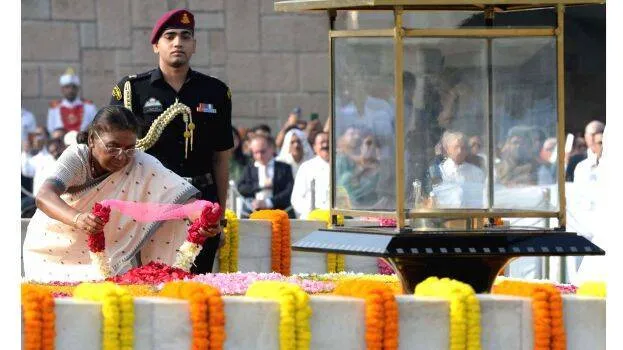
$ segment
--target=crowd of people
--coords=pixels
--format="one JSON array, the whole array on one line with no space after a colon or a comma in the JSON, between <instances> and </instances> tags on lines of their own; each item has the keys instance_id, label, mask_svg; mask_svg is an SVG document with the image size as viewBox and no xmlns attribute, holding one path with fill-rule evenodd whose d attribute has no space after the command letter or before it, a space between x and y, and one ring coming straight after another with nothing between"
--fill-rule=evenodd
<instances>
[{"instance_id":1,"label":"crowd of people","mask_svg":"<svg viewBox=\"0 0 623 350\"><path fill-rule=\"evenodd\" d=\"M260 124L251 128L232 128L234 145L229 164L229 177L235 184L235 189L242 198L242 216L247 217L252 211L271 208L287 210L292 218L305 218L314 208L329 209L329 125L327 119L324 124L315 112L304 118L300 107L295 107L275 136L268 125ZM377 123L370 126L367 121L392 118L390 101L369 96L361 117L354 102L342 103L342 108L337 111L338 121L336 144L336 183L338 188L340 205L358 209L393 208L391 183L395 165L390 147L394 147L392 123ZM483 142L483 136L442 128L437 142L433 145L422 145L408 130L406 144L422 146L423 154L415 155L407 149L407 164L405 172L411 202L416 196L421 203L438 202L433 205L442 206L480 208L486 202L487 164L487 150ZM50 102L46 127L36 125L34 116L22 108L22 216L32 216L35 208L34 197L65 148L78 143L79 131L85 131L93 119L96 108L91 101L79 99L78 94L80 85L78 77L69 69L60 79L62 99ZM505 140L495 149L494 172L496 185L507 187L554 184L557 180L557 144L555 136L548 137L536 126L518 125L510 129ZM565 181L588 183L596 181L605 123L595 120L587 125L583 136L573 138L572 148L565 150ZM457 198L456 189L458 183L461 188L461 198ZM427 147L433 150L426 157Z\"/></svg>"},{"instance_id":2,"label":"crowd of people","mask_svg":"<svg viewBox=\"0 0 623 350\"><path fill-rule=\"evenodd\" d=\"M557 144L556 134L547 134L543 125L535 125L530 116L499 116L500 120L494 124L494 139L490 140L484 128L473 127L483 120L477 112L470 115L473 103L462 94L471 87L443 88L429 84L425 85L417 102L415 75L405 70L403 75L405 132L404 174L407 208L421 207L450 208L486 208L489 204L489 163L493 169L492 176L494 197L499 197L498 204L511 199L514 189L520 188L532 191L535 197L544 192L538 189L558 183L557 148L566 146ZM368 78L364 76L352 77L344 83L343 92L336 97L335 119L336 161L336 200L339 207L367 210L391 210L395 208L395 136L398 131L395 125L395 99L390 85L378 83L377 78ZM572 137L573 143L565 150L564 168L569 182L595 182L601 149L601 139L605 124L595 120L587 124L584 137ZM543 117L555 120L555 110L553 106ZM466 107L463 111L458 104L462 97ZM493 158L489 159L489 146L492 146ZM437 98L422 98L437 95Z\"/></svg>"}]
</instances>

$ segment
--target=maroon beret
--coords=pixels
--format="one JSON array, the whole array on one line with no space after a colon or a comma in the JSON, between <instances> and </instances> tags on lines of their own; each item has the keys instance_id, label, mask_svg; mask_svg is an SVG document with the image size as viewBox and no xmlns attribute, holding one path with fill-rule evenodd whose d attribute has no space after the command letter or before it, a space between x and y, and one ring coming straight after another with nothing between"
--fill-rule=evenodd
<instances>
[{"instance_id":1,"label":"maroon beret","mask_svg":"<svg viewBox=\"0 0 623 350\"><path fill-rule=\"evenodd\" d=\"M163 31L169 28L188 29L194 31L194 18L193 14L189 11L185 9L175 9L168 12L161 16L155 25L152 30L151 37L151 44L156 44Z\"/></svg>"}]
</instances>

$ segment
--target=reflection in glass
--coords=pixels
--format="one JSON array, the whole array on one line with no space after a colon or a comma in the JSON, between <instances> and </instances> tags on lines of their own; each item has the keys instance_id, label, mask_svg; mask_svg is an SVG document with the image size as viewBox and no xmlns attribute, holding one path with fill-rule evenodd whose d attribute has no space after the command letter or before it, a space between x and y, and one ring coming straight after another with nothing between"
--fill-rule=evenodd
<instances>
[{"instance_id":1,"label":"reflection in glass","mask_svg":"<svg viewBox=\"0 0 623 350\"><path fill-rule=\"evenodd\" d=\"M485 155L487 144L482 141L486 139L487 94L486 39L424 38L406 38L404 42L404 66L403 79L405 107L405 172L406 208L487 208L486 184L487 166Z\"/></svg>"},{"instance_id":2,"label":"reflection in glass","mask_svg":"<svg viewBox=\"0 0 623 350\"><path fill-rule=\"evenodd\" d=\"M333 130L335 134L336 148L334 180L336 187L336 208L383 210L393 210L395 206L395 107L393 69L393 38L335 38L334 45L335 64L334 69L334 121Z\"/></svg>"},{"instance_id":3,"label":"reflection in glass","mask_svg":"<svg viewBox=\"0 0 623 350\"><path fill-rule=\"evenodd\" d=\"M494 207L508 209L556 210L550 206L550 198L557 196L557 171L556 162L540 157L543 147L551 147L551 138L556 138L557 122L556 95L556 54L554 38L521 38L501 39L492 40L493 81L494 135L496 147Z\"/></svg>"}]
</instances>

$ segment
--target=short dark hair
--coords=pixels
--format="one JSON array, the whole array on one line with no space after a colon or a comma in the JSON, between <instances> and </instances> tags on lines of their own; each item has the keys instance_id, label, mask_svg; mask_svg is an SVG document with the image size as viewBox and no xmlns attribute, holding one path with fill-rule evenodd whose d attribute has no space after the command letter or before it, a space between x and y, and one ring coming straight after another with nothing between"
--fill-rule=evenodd
<instances>
[{"instance_id":1,"label":"short dark hair","mask_svg":"<svg viewBox=\"0 0 623 350\"><path fill-rule=\"evenodd\" d=\"M77 137L79 144L88 141L88 136L94 131L106 132L113 131L130 131L138 135L140 128L139 121L132 111L122 106L109 105L102 108L98 111L88 128L86 135L80 135Z\"/></svg>"},{"instance_id":2,"label":"short dark hair","mask_svg":"<svg viewBox=\"0 0 623 350\"><path fill-rule=\"evenodd\" d=\"M253 132L260 130L267 132L268 134L272 134L271 129L268 125L264 124L260 124L252 128Z\"/></svg>"},{"instance_id":3,"label":"short dark hair","mask_svg":"<svg viewBox=\"0 0 623 350\"><path fill-rule=\"evenodd\" d=\"M65 145L62 139L58 138L52 138L54 139L49 139L46 144L46 148L47 150L50 146L55 145L59 148L63 148Z\"/></svg>"},{"instance_id":4,"label":"short dark hair","mask_svg":"<svg viewBox=\"0 0 623 350\"><path fill-rule=\"evenodd\" d=\"M323 135L323 134L328 136L329 134L327 132L323 131L320 131L318 132L314 135L312 145L314 145L315 144L317 139L319 135Z\"/></svg>"},{"instance_id":5,"label":"short dark hair","mask_svg":"<svg viewBox=\"0 0 623 350\"><path fill-rule=\"evenodd\" d=\"M275 143L274 139L270 136L265 135L261 134L255 134L250 140L251 143L253 140L260 139L264 140L270 147L275 148Z\"/></svg>"}]
</instances>

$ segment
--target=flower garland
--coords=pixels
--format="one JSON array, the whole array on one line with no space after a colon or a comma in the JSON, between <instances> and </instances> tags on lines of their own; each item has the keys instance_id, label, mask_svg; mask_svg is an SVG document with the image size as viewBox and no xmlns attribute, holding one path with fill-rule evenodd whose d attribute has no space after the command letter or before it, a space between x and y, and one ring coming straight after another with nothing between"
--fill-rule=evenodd
<instances>
[{"instance_id":1,"label":"flower garland","mask_svg":"<svg viewBox=\"0 0 623 350\"><path fill-rule=\"evenodd\" d=\"M278 273L265 273L249 272L245 273L238 272L234 273L212 273L197 275L190 280L197 282L210 285L218 288L223 295L244 295L250 286L257 281L273 281L286 282L299 285L305 291L310 294L329 293L333 291L334 287L334 283L327 281L316 281L300 278L296 276L284 276Z\"/></svg>"},{"instance_id":2,"label":"flower garland","mask_svg":"<svg viewBox=\"0 0 623 350\"><path fill-rule=\"evenodd\" d=\"M290 275L291 268L290 231L290 221L287 213L282 210L260 210L252 213L251 212L250 219L257 219L270 220L272 224L271 249L271 268L273 272L278 272L284 275Z\"/></svg>"},{"instance_id":3,"label":"flower garland","mask_svg":"<svg viewBox=\"0 0 623 350\"><path fill-rule=\"evenodd\" d=\"M220 218L222 213L220 205L216 203L207 202L203 209L200 217L196 219L188 229L187 235L186 239L177 252L175 261L173 267L181 269L188 272L193 264L195 259L202 249L204 242L209 237L199 232L201 228L205 229L216 224Z\"/></svg>"},{"instance_id":4,"label":"flower garland","mask_svg":"<svg viewBox=\"0 0 623 350\"><path fill-rule=\"evenodd\" d=\"M27 286L30 286L26 288L36 287L41 290L45 290L46 292L51 293L54 297L59 296L71 296L75 288L79 283L77 282L52 282L43 284L38 282L24 282L21 284L23 289Z\"/></svg>"},{"instance_id":5,"label":"flower garland","mask_svg":"<svg viewBox=\"0 0 623 350\"><path fill-rule=\"evenodd\" d=\"M110 282L103 283L83 283L77 286L74 292L74 298L84 300L97 301L102 303L103 326L102 333L102 350L117 349L132 349L134 338L134 303L132 295L124 288Z\"/></svg>"},{"instance_id":6,"label":"flower garland","mask_svg":"<svg viewBox=\"0 0 623 350\"><path fill-rule=\"evenodd\" d=\"M192 348L196 350L215 349L222 349L226 338L224 305L219 290L211 286L195 282L181 281L167 282L160 292L160 296L187 300L189 304L191 321L193 329L192 334Z\"/></svg>"},{"instance_id":7,"label":"flower garland","mask_svg":"<svg viewBox=\"0 0 623 350\"><path fill-rule=\"evenodd\" d=\"M225 244L219 249L219 271L223 273L234 272L238 272L238 257L239 235L239 221L235 213L228 208L225 213L225 217L227 221L227 224L223 230Z\"/></svg>"},{"instance_id":8,"label":"flower garland","mask_svg":"<svg viewBox=\"0 0 623 350\"><path fill-rule=\"evenodd\" d=\"M123 274L111 277L106 280L109 281L124 285L145 284L153 285L176 280L180 280L194 276L194 275L182 269L170 266L159 262L152 261L145 265L133 268Z\"/></svg>"},{"instance_id":9,"label":"flower garland","mask_svg":"<svg viewBox=\"0 0 623 350\"><path fill-rule=\"evenodd\" d=\"M24 338L23 348L26 350L53 350L55 347L55 316L54 299L50 291L42 287L29 284L22 284L21 289L21 296Z\"/></svg>"},{"instance_id":10,"label":"flower garland","mask_svg":"<svg viewBox=\"0 0 623 350\"><path fill-rule=\"evenodd\" d=\"M598 297L602 298L606 298L606 283L604 282L592 281L588 281L581 284L577 291L577 295L588 296Z\"/></svg>"},{"instance_id":11,"label":"flower garland","mask_svg":"<svg viewBox=\"0 0 623 350\"><path fill-rule=\"evenodd\" d=\"M398 309L393 290L383 283L374 281L365 281L346 280L338 282L334 294L338 295L362 298L365 300L365 318L366 332L365 336L367 349L398 349L399 324Z\"/></svg>"},{"instance_id":12,"label":"flower garland","mask_svg":"<svg viewBox=\"0 0 623 350\"><path fill-rule=\"evenodd\" d=\"M494 285L492 292L495 294L501 294L528 297L532 299L533 320L534 334L534 350L547 350L551 349L556 350L562 350L566 348L566 340L565 329L563 319L563 303L560 291L551 284L544 283L524 282L506 280Z\"/></svg>"},{"instance_id":13,"label":"flower garland","mask_svg":"<svg viewBox=\"0 0 623 350\"><path fill-rule=\"evenodd\" d=\"M109 277L112 273L108 259L105 252L105 237L103 229L102 231L88 235L88 239L87 242L89 250L89 254L92 262L98 269L101 275L105 278ZM92 213L93 214L104 222L104 226L109 221L110 207L101 205L100 203L95 203Z\"/></svg>"},{"instance_id":14,"label":"flower garland","mask_svg":"<svg viewBox=\"0 0 623 350\"><path fill-rule=\"evenodd\" d=\"M341 272L345 270L345 255L341 254L333 253L327 253L326 260L328 273ZM332 227L332 221L331 216L329 210L319 209L315 209L311 211L307 217L308 220L324 221L328 228ZM344 215L337 215L338 226L344 224Z\"/></svg>"},{"instance_id":15,"label":"flower garland","mask_svg":"<svg viewBox=\"0 0 623 350\"><path fill-rule=\"evenodd\" d=\"M450 333L449 346L450 350L461 350L465 349L472 350L481 349L481 327L480 323L481 315L479 302L472 287L467 284L451 279L445 278L430 277L416 285L415 296L430 296L441 297L450 301Z\"/></svg>"},{"instance_id":16,"label":"flower garland","mask_svg":"<svg viewBox=\"0 0 623 350\"><path fill-rule=\"evenodd\" d=\"M285 350L295 349L299 350L310 349L311 339L311 330L310 321L312 310L309 304L309 295L299 286L291 283L272 281L259 281L252 284L246 292L246 296L262 298L278 301L280 305L280 323L279 327L280 349Z\"/></svg>"},{"instance_id":17,"label":"flower garland","mask_svg":"<svg viewBox=\"0 0 623 350\"><path fill-rule=\"evenodd\" d=\"M377 282L381 282L391 289L395 294L399 294L403 293L403 289L402 284L396 275L369 274L348 272L341 272L339 273L315 274L297 274L298 277L308 279L314 281L330 281L336 283L343 281L354 281Z\"/></svg>"},{"instance_id":18,"label":"flower garland","mask_svg":"<svg viewBox=\"0 0 623 350\"><path fill-rule=\"evenodd\" d=\"M384 275L391 275L395 274L395 272L393 268L385 259L381 258L377 258L377 266L379 274Z\"/></svg>"}]
</instances>

